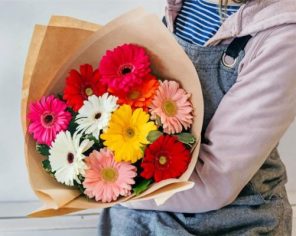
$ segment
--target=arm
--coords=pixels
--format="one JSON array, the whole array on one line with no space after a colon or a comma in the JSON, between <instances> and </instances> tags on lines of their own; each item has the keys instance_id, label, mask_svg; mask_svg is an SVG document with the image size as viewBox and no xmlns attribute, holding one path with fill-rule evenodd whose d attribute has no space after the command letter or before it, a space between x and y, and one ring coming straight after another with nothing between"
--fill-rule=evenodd
<instances>
[{"instance_id":1,"label":"arm","mask_svg":"<svg viewBox=\"0 0 296 236\"><path fill-rule=\"evenodd\" d=\"M183 0L166 0L165 13L166 24L171 33L172 32L174 31L174 22L178 14L178 13L181 9Z\"/></svg>"},{"instance_id":2,"label":"arm","mask_svg":"<svg viewBox=\"0 0 296 236\"><path fill-rule=\"evenodd\" d=\"M215 210L231 203L258 170L294 119L296 112L296 63L295 59L296 53L296 24L282 27L272 32L257 52L255 58L243 67L235 83L224 97L210 122L205 135L210 142L201 146L199 157L204 163L198 162L195 173L190 177L196 184L192 189L175 194L164 204L158 207L152 200L127 204L125 206L138 209L148 209L181 212L195 213Z\"/></svg>"}]
</instances>

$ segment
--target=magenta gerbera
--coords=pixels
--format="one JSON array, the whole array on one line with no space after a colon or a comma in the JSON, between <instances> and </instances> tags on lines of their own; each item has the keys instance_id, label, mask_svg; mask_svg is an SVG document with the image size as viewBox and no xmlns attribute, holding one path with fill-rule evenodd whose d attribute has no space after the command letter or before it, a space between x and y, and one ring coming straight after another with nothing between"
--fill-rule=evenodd
<instances>
[{"instance_id":1,"label":"magenta gerbera","mask_svg":"<svg viewBox=\"0 0 296 236\"><path fill-rule=\"evenodd\" d=\"M109 202L114 201L120 196L126 196L130 195L133 183L135 184L134 178L137 174L136 171L136 167L132 165L127 162L117 162L114 160L114 156L112 152L106 148L104 148L99 151L94 150L86 160L88 168L85 174L85 179L83 185L85 189L84 193L90 198L96 197L95 198L96 201Z\"/></svg>"},{"instance_id":2,"label":"magenta gerbera","mask_svg":"<svg viewBox=\"0 0 296 236\"><path fill-rule=\"evenodd\" d=\"M33 134L34 139L40 144L45 144L50 146L52 142L56 136L59 132L67 129L72 117L70 113L66 111L67 105L62 101L52 95L46 97L42 97L41 100L30 104L28 118L30 122L29 129L29 133Z\"/></svg>"},{"instance_id":3,"label":"magenta gerbera","mask_svg":"<svg viewBox=\"0 0 296 236\"><path fill-rule=\"evenodd\" d=\"M103 83L107 84L110 89L119 91L121 90L125 91L129 91L133 87L137 85L141 84L143 77L150 73L151 70L150 65L150 61L148 56L144 48L133 44L125 44L115 48L112 50L108 50L101 60L99 65L99 69L101 77Z\"/></svg>"}]
</instances>

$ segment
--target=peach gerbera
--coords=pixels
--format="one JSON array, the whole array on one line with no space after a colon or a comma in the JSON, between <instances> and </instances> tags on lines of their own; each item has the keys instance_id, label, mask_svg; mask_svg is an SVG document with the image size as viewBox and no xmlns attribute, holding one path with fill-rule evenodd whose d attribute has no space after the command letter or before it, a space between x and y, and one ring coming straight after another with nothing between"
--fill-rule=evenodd
<instances>
[{"instance_id":1,"label":"peach gerbera","mask_svg":"<svg viewBox=\"0 0 296 236\"><path fill-rule=\"evenodd\" d=\"M144 76L143 82L139 85L133 87L128 91L127 92L120 90L122 91L112 91L111 89L108 91L119 98L118 103L121 105L125 104L129 105L134 109L139 108L143 108L143 110L147 111L148 107L151 103L154 96L159 85L159 83L156 77L150 74L145 77Z\"/></svg>"},{"instance_id":2,"label":"peach gerbera","mask_svg":"<svg viewBox=\"0 0 296 236\"><path fill-rule=\"evenodd\" d=\"M169 134L180 133L184 127L185 131L186 129L190 128L193 121L193 117L192 113L193 109L189 99L191 95L187 93L184 89L180 88L178 83L174 81L169 81L165 80L165 81L161 83L152 102L150 106L151 119L155 120L160 119L163 126L163 131Z\"/></svg>"},{"instance_id":3,"label":"peach gerbera","mask_svg":"<svg viewBox=\"0 0 296 236\"><path fill-rule=\"evenodd\" d=\"M115 162L114 157L112 152L106 148L104 148L99 151L94 150L86 160L88 168L85 174L85 179L83 185L85 189L84 193L91 198L95 197L95 201L109 202L114 201L120 196L126 196L130 195L133 183L135 184L134 178L137 174L136 167L132 165L127 162Z\"/></svg>"}]
</instances>

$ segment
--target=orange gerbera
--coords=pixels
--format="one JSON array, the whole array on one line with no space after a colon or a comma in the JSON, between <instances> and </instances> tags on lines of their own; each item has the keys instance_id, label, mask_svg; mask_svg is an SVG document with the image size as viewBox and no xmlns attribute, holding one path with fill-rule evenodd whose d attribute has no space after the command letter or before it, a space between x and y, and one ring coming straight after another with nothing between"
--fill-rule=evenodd
<instances>
[{"instance_id":1,"label":"orange gerbera","mask_svg":"<svg viewBox=\"0 0 296 236\"><path fill-rule=\"evenodd\" d=\"M155 94L157 89L158 89L159 83L156 77L150 74L148 74L148 75L144 77L143 82L139 85L133 86L130 90L126 92L122 91L116 91L109 89L109 92L118 97L119 98L118 102L120 105L125 104L129 105L134 109L139 108L143 108L143 110L147 111L149 105L150 105Z\"/></svg>"}]
</instances>

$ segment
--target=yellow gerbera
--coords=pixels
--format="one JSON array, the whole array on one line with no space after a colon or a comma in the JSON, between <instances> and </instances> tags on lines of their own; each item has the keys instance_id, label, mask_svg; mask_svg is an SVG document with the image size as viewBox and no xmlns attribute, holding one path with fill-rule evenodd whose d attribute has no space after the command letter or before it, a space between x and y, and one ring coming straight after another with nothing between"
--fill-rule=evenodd
<instances>
[{"instance_id":1,"label":"yellow gerbera","mask_svg":"<svg viewBox=\"0 0 296 236\"><path fill-rule=\"evenodd\" d=\"M115 156L115 160L119 162L122 161L130 161L132 164L143 157L143 151L142 149L144 145L149 144L147 137L150 131L157 129L156 125L151 121L149 121L149 113L144 112L142 108L139 108L133 111L130 105L123 105L112 114L108 129L102 134L101 134L100 138L104 140L104 145L113 151Z\"/></svg>"}]
</instances>

